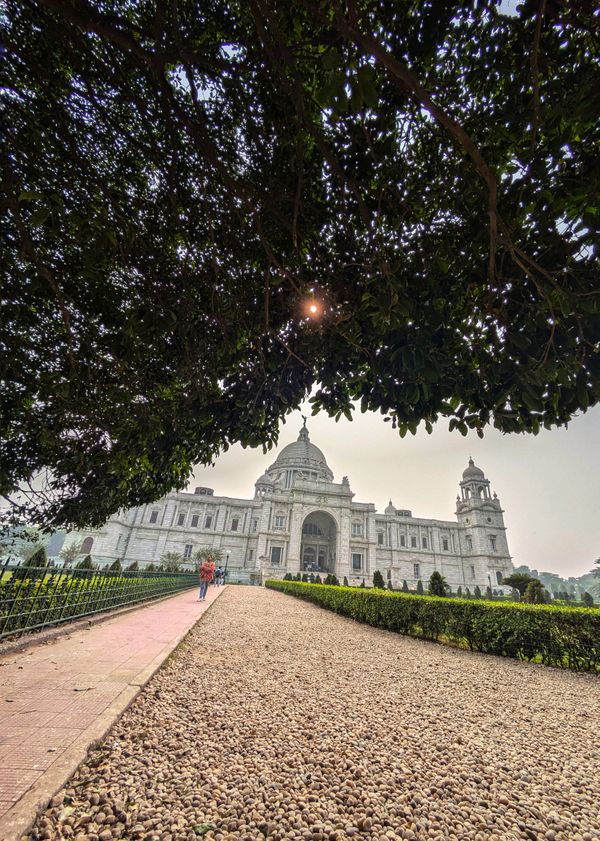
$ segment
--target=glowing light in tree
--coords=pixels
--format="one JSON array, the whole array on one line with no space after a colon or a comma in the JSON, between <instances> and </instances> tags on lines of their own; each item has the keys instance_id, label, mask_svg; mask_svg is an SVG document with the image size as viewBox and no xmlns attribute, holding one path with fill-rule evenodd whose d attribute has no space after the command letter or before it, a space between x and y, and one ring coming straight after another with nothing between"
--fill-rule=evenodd
<instances>
[{"instance_id":1,"label":"glowing light in tree","mask_svg":"<svg viewBox=\"0 0 600 841\"><path fill-rule=\"evenodd\" d=\"M316 297L315 298L314 293L306 297L301 303L301 310L303 317L314 321L322 318L325 311L324 303Z\"/></svg>"}]
</instances>

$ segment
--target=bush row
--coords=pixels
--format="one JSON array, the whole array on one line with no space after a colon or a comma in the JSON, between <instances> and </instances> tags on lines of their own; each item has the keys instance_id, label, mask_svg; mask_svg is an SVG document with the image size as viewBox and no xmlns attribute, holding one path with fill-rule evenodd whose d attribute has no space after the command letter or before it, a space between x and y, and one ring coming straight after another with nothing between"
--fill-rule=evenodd
<instances>
[{"instance_id":1,"label":"bush row","mask_svg":"<svg viewBox=\"0 0 600 841\"><path fill-rule=\"evenodd\" d=\"M532 661L579 671L600 672L600 611L549 605L534 605L420 596L374 589L328 586L290 581L268 580L265 586L303 599L358 621L407 635L457 644L475 651Z\"/></svg>"}]
</instances>

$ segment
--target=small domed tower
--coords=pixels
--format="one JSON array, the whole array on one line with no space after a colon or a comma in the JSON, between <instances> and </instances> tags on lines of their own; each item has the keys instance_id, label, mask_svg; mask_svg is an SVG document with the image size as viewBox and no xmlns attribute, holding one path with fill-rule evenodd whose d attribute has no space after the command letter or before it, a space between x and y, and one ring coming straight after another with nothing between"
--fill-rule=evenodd
<instances>
[{"instance_id":1,"label":"small domed tower","mask_svg":"<svg viewBox=\"0 0 600 841\"><path fill-rule=\"evenodd\" d=\"M508 548L502 508L496 493L491 494L489 481L481 468L477 467L471 457L467 467L463 472L460 484L460 495L457 499L456 517L461 530L460 539L465 568L465 584L477 584L481 587L490 585L494 589L500 585L504 577L510 575L513 569Z\"/></svg>"}]
</instances>

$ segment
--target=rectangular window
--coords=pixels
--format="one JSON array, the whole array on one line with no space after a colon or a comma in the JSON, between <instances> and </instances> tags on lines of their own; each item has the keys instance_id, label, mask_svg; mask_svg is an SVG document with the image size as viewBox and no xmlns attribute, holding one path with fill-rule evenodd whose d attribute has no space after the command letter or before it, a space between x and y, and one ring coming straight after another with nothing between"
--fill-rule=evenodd
<instances>
[{"instance_id":1,"label":"rectangular window","mask_svg":"<svg viewBox=\"0 0 600 841\"><path fill-rule=\"evenodd\" d=\"M362 568L362 553L352 553L352 567L353 571L360 571Z\"/></svg>"},{"instance_id":2,"label":"rectangular window","mask_svg":"<svg viewBox=\"0 0 600 841\"><path fill-rule=\"evenodd\" d=\"M271 547L271 565L276 566L280 564L282 557L282 547Z\"/></svg>"},{"instance_id":3,"label":"rectangular window","mask_svg":"<svg viewBox=\"0 0 600 841\"><path fill-rule=\"evenodd\" d=\"M466 536L466 544L467 548L469 551L472 550L473 546L472 539L470 536Z\"/></svg>"},{"instance_id":4,"label":"rectangular window","mask_svg":"<svg viewBox=\"0 0 600 841\"><path fill-rule=\"evenodd\" d=\"M496 550L496 537L494 536L490 536L489 538L491 550L494 551Z\"/></svg>"},{"instance_id":5,"label":"rectangular window","mask_svg":"<svg viewBox=\"0 0 600 841\"><path fill-rule=\"evenodd\" d=\"M193 528L197 528L198 526L199 519L199 515L196 514L192 516L191 521L191 527Z\"/></svg>"},{"instance_id":6,"label":"rectangular window","mask_svg":"<svg viewBox=\"0 0 600 841\"><path fill-rule=\"evenodd\" d=\"M275 516L275 528L279 529L283 529L284 527L285 519L283 515L279 515Z\"/></svg>"},{"instance_id":7,"label":"rectangular window","mask_svg":"<svg viewBox=\"0 0 600 841\"><path fill-rule=\"evenodd\" d=\"M420 566L418 563L414 563L413 566L413 576L416 580L420 577Z\"/></svg>"},{"instance_id":8,"label":"rectangular window","mask_svg":"<svg viewBox=\"0 0 600 841\"><path fill-rule=\"evenodd\" d=\"M183 526L185 523L185 513L179 513L177 522L178 526Z\"/></svg>"},{"instance_id":9,"label":"rectangular window","mask_svg":"<svg viewBox=\"0 0 600 841\"><path fill-rule=\"evenodd\" d=\"M191 544L186 544L184 548L184 551L183 555L184 559L190 559L192 555L192 551L193 547Z\"/></svg>"},{"instance_id":10,"label":"rectangular window","mask_svg":"<svg viewBox=\"0 0 600 841\"><path fill-rule=\"evenodd\" d=\"M427 547L427 539L426 537L422 537L422 548L426 549Z\"/></svg>"},{"instance_id":11,"label":"rectangular window","mask_svg":"<svg viewBox=\"0 0 600 841\"><path fill-rule=\"evenodd\" d=\"M159 514L158 510L152 510L150 515L149 522L152 523L156 523L158 519L158 514Z\"/></svg>"},{"instance_id":12,"label":"rectangular window","mask_svg":"<svg viewBox=\"0 0 600 841\"><path fill-rule=\"evenodd\" d=\"M362 536L362 524L358 523L352 523L352 535L353 537Z\"/></svg>"},{"instance_id":13,"label":"rectangular window","mask_svg":"<svg viewBox=\"0 0 600 841\"><path fill-rule=\"evenodd\" d=\"M404 534L400 535L400 545L403 547L405 547L406 543L406 539Z\"/></svg>"},{"instance_id":14,"label":"rectangular window","mask_svg":"<svg viewBox=\"0 0 600 841\"><path fill-rule=\"evenodd\" d=\"M443 538L442 541L443 550L446 551L448 551L449 547L448 539L447 538Z\"/></svg>"},{"instance_id":15,"label":"rectangular window","mask_svg":"<svg viewBox=\"0 0 600 841\"><path fill-rule=\"evenodd\" d=\"M475 578L475 566L471 565L473 566L470 566L470 575L472 580L476 579Z\"/></svg>"},{"instance_id":16,"label":"rectangular window","mask_svg":"<svg viewBox=\"0 0 600 841\"><path fill-rule=\"evenodd\" d=\"M383 532L378 532L378 545L380 545L380 546L384 544L384 536Z\"/></svg>"},{"instance_id":17,"label":"rectangular window","mask_svg":"<svg viewBox=\"0 0 600 841\"><path fill-rule=\"evenodd\" d=\"M254 520L253 518L251 528L252 532L256 532L257 530L258 522L255 518Z\"/></svg>"},{"instance_id":18,"label":"rectangular window","mask_svg":"<svg viewBox=\"0 0 600 841\"><path fill-rule=\"evenodd\" d=\"M237 518L233 518L231 522L231 531L237 531L238 529L239 523L239 519Z\"/></svg>"},{"instance_id":19,"label":"rectangular window","mask_svg":"<svg viewBox=\"0 0 600 841\"><path fill-rule=\"evenodd\" d=\"M254 550L253 549L249 549L248 552L248 561L251 562L252 562L254 553Z\"/></svg>"},{"instance_id":20,"label":"rectangular window","mask_svg":"<svg viewBox=\"0 0 600 841\"><path fill-rule=\"evenodd\" d=\"M212 515L207 515L205 521L205 529L210 529L212 525Z\"/></svg>"},{"instance_id":21,"label":"rectangular window","mask_svg":"<svg viewBox=\"0 0 600 841\"><path fill-rule=\"evenodd\" d=\"M417 540L416 536L411 536L411 546L412 548L416 548L417 546Z\"/></svg>"}]
</instances>

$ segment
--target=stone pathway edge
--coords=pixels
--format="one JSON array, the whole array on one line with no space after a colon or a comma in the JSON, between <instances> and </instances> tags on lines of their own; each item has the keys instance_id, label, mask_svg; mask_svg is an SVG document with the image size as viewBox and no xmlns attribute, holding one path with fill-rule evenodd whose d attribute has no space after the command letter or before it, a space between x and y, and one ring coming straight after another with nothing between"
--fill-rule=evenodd
<instances>
[{"instance_id":1,"label":"stone pathway edge","mask_svg":"<svg viewBox=\"0 0 600 841\"><path fill-rule=\"evenodd\" d=\"M90 749L103 739L116 722L136 698L154 675L173 654L196 625L208 612L226 587L221 587L215 597L195 622L175 639L169 650L163 651L144 669L127 686L120 694L72 744L58 760L47 770L41 776L14 806L0 818L0 841L19 841L26 835L41 811L46 808L51 799L66 783L87 755ZM147 603L139 607L148 607Z\"/></svg>"}]
</instances>

